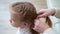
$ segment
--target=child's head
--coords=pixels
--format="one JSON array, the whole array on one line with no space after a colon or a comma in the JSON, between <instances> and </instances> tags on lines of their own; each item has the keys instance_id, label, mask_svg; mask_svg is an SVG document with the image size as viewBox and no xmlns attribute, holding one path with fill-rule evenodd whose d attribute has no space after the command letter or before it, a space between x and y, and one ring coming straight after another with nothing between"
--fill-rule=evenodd
<instances>
[{"instance_id":1,"label":"child's head","mask_svg":"<svg viewBox=\"0 0 60 34\"><path fill-rule=\"evenodd\" d=\"M30 3L28 2L18 2L14 4L11 6L11 12L10 10L11 17L10 21L13 26L18 27L25 27L30 25L29 29L30 27L30 31L33 33L31 34L38 34L38 32L34 31L31 27L33 27L34 23L34 20L37 16L35 7Z\"/></svg>"},{"instance_id":2,"label":"child's head","mask_svg":"<svg viewBox=\"0 0 60 34\"><path fill-rule=\"evenodd\" d=\"M30 24L33 24L34 22L34 20L37 16L35 7L30 3L28 2L16 2L18 3L14 3L11 7L11 11L10 12L11 16L11 20L10 20L12 25L18 27L24 27Z\"/></svg>"}]
</instances>

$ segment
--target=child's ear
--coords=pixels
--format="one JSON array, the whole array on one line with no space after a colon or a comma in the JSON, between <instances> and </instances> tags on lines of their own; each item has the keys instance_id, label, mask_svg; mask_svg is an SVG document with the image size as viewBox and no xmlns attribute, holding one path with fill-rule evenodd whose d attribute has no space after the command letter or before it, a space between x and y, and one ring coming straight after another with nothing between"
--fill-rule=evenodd
<instances>
[{"instance_id":1,"label":"child's ear","mask_svg":"<svg viewBox=\"0 0 60 34\"><path fill-rule=\"evenodd\" d=\"M26 22L23 23L24 26L28 26L28 23Z\"/></svg>"}]
</instances>

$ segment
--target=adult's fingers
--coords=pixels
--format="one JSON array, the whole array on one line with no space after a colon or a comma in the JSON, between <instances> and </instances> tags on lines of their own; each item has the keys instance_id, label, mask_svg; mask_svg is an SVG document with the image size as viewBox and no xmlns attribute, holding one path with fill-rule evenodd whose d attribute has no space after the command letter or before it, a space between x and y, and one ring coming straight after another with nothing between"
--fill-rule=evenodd
<instances>
[{"instance_id":1,"label":"adult's fingers","mask_svg":"<svg viewBox=\"0 0 60 34\"><path fill-rule=\"evenodd\" d=\"M44 13L44 11L38 11L37 14L40 15Z\"/></svg>"},{"instance_id":2,"label":"adult's fingers","mask_svg":"<svg viewBox=\"0 0 60 34\"><path fill-rule=\"evenodd\" d=\"M35 22L34 20L35 25L37 25L41 22L40 21L39 19L35 19Z\"/></svg>"},{"instance_id":3,"label":"adult's fingers","mask_svg":"<svg viewBox=\"0 0 60 34\"><path fill-rule=\"evenodd\" d=\"M43 14L37 16L37 18L45 18L49 15L47 13L43 13Z\"/></svg>"}]
</instances>

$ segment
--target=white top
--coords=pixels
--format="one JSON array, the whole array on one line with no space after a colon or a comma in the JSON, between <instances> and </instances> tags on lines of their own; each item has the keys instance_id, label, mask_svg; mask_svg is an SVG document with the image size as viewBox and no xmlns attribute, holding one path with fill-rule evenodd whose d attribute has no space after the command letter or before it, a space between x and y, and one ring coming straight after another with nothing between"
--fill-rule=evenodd
<instances>
[{"instance_id":1,"label":"white top","mask_svg":"<svg viewBox=\"0 0 60 34\"><path fill-rule=\"evenodd\" d=\"M18 30L16 34L32 34L29 29L28 27L26 28L18 28ZM49 28L42 33L44 34L57 34L52 30L54 29Z\"/></svg>"},{"instance_id":2,"label":"white top","mask_svg":"<svg viewBox=\"0 0 60 34\"><path fill-rule=\"evenodd\" d=\"M49 28L42 33L44 34L56 34L56 32L51 28Z\"/></svg>"},{"instance_id":3,"label":"white top","mask_svg":"<svg viewBox=\"0 0 60 34\"><path fill-rule=\"evenodd\" d=\"M23 28L18 28L18 30L16 34L31 34L30 29L27 27Z\"/></svg>"}]
</instances>

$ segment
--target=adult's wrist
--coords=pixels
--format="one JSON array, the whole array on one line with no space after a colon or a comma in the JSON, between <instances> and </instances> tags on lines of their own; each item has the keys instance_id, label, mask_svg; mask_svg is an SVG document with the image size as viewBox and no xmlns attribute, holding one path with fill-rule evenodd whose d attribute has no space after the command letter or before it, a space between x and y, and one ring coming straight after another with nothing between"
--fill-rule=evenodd
<instances>
[{"instance_id":1,"label":"adult's wrist","mask_svg":"<svg viewBox=\"0 0 60 34\"><path fill-rule=\"evenodd\" d=\"M56 11L55 7L54 9L53 7L51 10L52 15L51 13L52 16L55 15Z\"/></svg>"}]
</instances>

